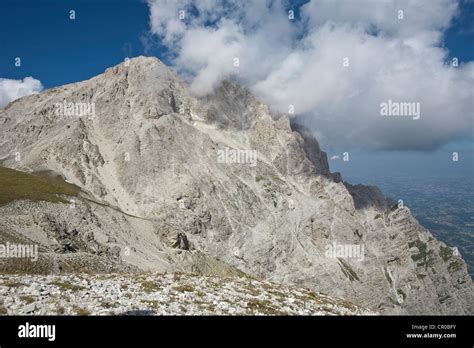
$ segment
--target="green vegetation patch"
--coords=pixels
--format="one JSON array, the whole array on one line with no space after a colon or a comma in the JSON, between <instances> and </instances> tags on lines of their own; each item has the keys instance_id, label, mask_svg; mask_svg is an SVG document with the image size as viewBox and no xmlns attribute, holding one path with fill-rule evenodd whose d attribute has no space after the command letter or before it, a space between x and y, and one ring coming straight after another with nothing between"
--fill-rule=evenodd
<instances>
[{"instance_id":1,"label":"green vegetation patch","mask_svg":"<svg viewBox=\"0 0 474 348\"><path fill-rule=\"evenodd\" d=\"M76 306L74 306L74 310L76 311L76 315L81 316L90 316L92 314L91 311L85 308L80 307Z\"/></svg>"},{"instance_id":2,"label":"green vegetation patch","mask_svg":"<svg viewBox=\"0 0 474 348\"><path fill-rule=\"evenodd\" d=\"M193 292L195 290L193 286L191 285L186 284L184 285L180 285L176 287L174 287L175 290L179 292Z\"/></svg>"},{"instance_id":3,"label":"green vegetation patch","mask_svg":"<svg viewBox=\"0 0 474 348\"><path fill-rule=\"evenodd\" d=\"M414 246L418 249L418 254L415 254L411 255L411 257L413 261L417 262L417 266L422 267L424 265L425 269L432 264L433 260L432 256L433 252L432 250L428 250L428 248L427 244L418 239L416 241L408 243L410 248Z\"/></svg>"},{"instance_id":4,"label":"green vegetation patch","mask_svg":"<svg viewBox=\"0 0 474 348\"><path fill-rule=\"evenodd\" d=\"M7 280L3 282L0 285L10 287L21 287L26 285L23 283L11 280Z\"/></svg>"},{"instance_id":5,"label":"green vegetation patch","mask_svg":"<svg viewBox=\"0 0 474 348\"><path fill-rule=\"evenodd\" d=\"M444 261L447 262L453 255L453 249L450 247L448 247L440 246L440 250L439 254Z\"/></svg>"},{"instance_id":6,"label":"green vegetation patch","mask_svg":"<svg viewBox=\"0 0 474 348\"><path fill-rule=\"evenodd\" d=\"M456 272L462 269L463 267L463 262L461 260L457 259L455 260L449 264L448 269L451 273Z\"/></svg>"},{"instance_id":7,"label":"green vegetation patch","mask_svg":"<svg viewBox=\"0 0 474 348\"><path fill-rule=\"evenodd\" d=\"M256 312L261 313L265 315L285 315L286 313L279 309L274 307L270 301L266 300L263 300L253 299L247 302L247 308L251 311L255 313Z\"/></svg>"},{"instance_id":8,"label":"green vegetation patch","mask_svg":"<svg viewBox=\"0 0 474 348\"><path fill-rule=\"evenodd\" d=\"M8 313L7 309L6 308L3 304L0 304L0 315L7 315Z\"/></svg>"},{"instance_id":9,"label":"green vegetation patch","mask_svg":"<svg viewBox=\"0 0 474 348\"><path fill-rule=\"evenodd\" d=\"M65 281L63 282L58 280L54 280L51 284L56 286L63 290L66 290L77 291L85 289L84 287L70 283L71 282Z\"/></svg>"},{"instance_id":10,"label":"green vegetation patch","mask_svg":"<svg viewBox=\"0 0 474 348\"><path fill-rule=\"evenodd\" d=\"M265 179L264 178L264 177L260 175L257 175L255 178L255 180L257 183Z\"/></svg>"},{"instance_id":11,"label":"green vegetation patch","mask_svg":"<svg viewBox=\"0 0 474 348\"><path fill-rule=\"evenodd\" d=\"M26 304L30 304L36 301L35 300L32 296L26 295L22 295L24 296L20 296L20 300L26 303Z\"/></svg>"},{"instance_id":12,"label":"green vegetation patch","mask_svg":"<svg viewBox=\"0 0 474 348\"><path fill-rule=\"evenodd\" d=\"M61 177L50 172L27 173L3 167L0 167L0 206L4 205L16 200L26 199L40 201L69 203L58 195L77 196L80 190L79 187L68 183Z\"/></svg>"},{"instance_id":13,"label":"green vegetation patch","mask_svg":"<svg viewBox=\"0 0 474 348\"><path fill-rule=\"evenodd\" d=\"M146 293L150 293L155 292L160 290L160 286L155 282L151 281L142 281L141 285Z\"/></svg>"}]
</instances>

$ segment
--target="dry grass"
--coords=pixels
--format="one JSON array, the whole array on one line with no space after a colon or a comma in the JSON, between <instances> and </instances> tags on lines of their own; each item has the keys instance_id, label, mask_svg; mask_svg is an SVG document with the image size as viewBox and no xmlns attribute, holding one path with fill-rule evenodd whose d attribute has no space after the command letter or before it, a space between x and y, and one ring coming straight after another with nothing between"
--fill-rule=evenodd
<instances>
[{"instance_id":1,"label":"dry grass","mask_svg":"<svg viewBox=\"0 0 474 348\"><path fill-rule=\"evenodd\" d=\"M59 202L68 203L58 195L77 196L80 190L77 186L68 183L59 176L53 175L49 172L43 172L32 174L19 171L3 167L0 167L0 205L5 205L15 200L28 199L37 201L39 200L53 202Z\"/></svg>"}]
</instances>

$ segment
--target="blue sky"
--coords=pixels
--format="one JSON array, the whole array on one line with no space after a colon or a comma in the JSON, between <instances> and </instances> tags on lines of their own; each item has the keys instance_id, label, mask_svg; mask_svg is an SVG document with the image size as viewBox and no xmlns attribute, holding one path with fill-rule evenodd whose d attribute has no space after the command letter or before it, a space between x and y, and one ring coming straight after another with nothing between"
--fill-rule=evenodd
<instances>
[{"instance_id":1,"label":"blue sky","mask_svg":"<svg viewBox=\"0 0 474 348\"><path fill-rule=\"evenodd\" d=\"M107 0L103 1L86 0L74 1L50 0L1 0L0 5L0 31L2 35L0 43L0 77L16 79L32 76L40 80L46 88L84 80L103 72L107 68L123 61L124 57L144 54L144 48L140 40L148 31L148 22L149 10L145 2L132 0L122 1ZM14 66L14 57L21 57L23 65L19 68ZM76 20L70 20L68 12L72 9L76 11Z\"/></svg>"},{"instance_id":2,"label":"blue sky","mask_svg":"<svg viewBox=\"0 0 474 348\"><path fill-rule=\"evenodd\" d=\"M1 35L0 46L0 78L20 79L29 76L39 79L46 88L57 86L90 78L119 63L127 56L152 55L165 59L158 45L159 39L154 38L155 46L150 50L145 50L142 39L149 36L149 9L145 1L139 0L2 0L0 4L0 31ZM463 1L461 15L447 32L445 43L452 56L458 57L463 62L474 60L474 1ZM18 68L13 65L15 57L22 57L22 67ZM76 11L76 20L70 20L68 12L72 9Z\"/></svg>"},{"instance_id":3,"label":"blue sky","mask_svg":"<svg viewBox=\"0 0 474 348\"><path fill-rule=\"evenodd\" d=\"M125 57L141 55L156 55L167 62L165 45L160 45L160 37L150 34L150 9L146 1L134 0L123 0L119 1L107 0L1 0L0 5L0 78L19 79L31 76L39 80L46 89L56 86L88 79L121 62ZM332 168L347 173L370 177L370 172L375 170L390 173L397 169L407 174L432 175L472 175L474 158L472 141L454 141L443 147L432 152L408 151L382 151L378 152L364 151L354 151L351 162L331 161ZM449 51L450 57L458 57L461 63L474 61L474 1L461 1L461 15L455 19L451 27L445 33L444 45ZM454 165L450 159L452 151L460 151L462 161ZM342 154L343 148L327 148L329 155ZM21 57L22 67L14 67L14 57ZM75 10L76 20L69 20L69 10Z\"/></svg>"}]
</instances>

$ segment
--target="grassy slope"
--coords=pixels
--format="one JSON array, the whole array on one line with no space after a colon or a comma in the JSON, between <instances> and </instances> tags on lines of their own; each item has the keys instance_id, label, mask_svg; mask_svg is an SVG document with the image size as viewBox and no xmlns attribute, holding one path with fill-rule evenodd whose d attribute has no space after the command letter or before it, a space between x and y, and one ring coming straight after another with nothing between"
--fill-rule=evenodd
<instances>
[{"instance_id":1,"label":"grassy slope","mask_svg":"<svg viewBox=\"0 0 474 348\"><path fill-rule=\"evenodd\" d=\"M67 202L58 195L77 196L80 190L77 186L67 183L59 176L46 172L35 173L31 174L7 168L0 167L0 205L5 205L15 200L24 199L49 201L50 202Z\"/></svg>"}]
</instances>

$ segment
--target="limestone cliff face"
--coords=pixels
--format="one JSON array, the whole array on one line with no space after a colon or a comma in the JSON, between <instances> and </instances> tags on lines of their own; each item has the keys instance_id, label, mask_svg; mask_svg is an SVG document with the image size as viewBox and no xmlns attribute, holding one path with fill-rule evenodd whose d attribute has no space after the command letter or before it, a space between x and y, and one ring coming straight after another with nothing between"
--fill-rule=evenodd
<instances>
[{"instance_id":1,"label":"limestone cliff face","mask_svg":"<svg viewBox=\"0 0 474 348\"><path fill-rule=\"evenodd\" d=\"M0 208L0 226L14 235L39 241L51 257L60 243L57 226L44 223L50 215L61 221L63 233L70 235L73 229L80 232L70 236L79 246L75 252L102 256L120 266L151 270L179 270L208 273L244 272L269 281L300 285L338 297L382 313L439 314L472 314L474 301L473 286L464 261L419 224L407 208L393 207L377 188L343 183L338 173L330 173L326 155L309 132L285 116L274 120L267 107L245 90L226 80L211 96L197 98L190 93L186 84L157 59L140 57L115 67L90 80L57 88L13 102L0 111L0 159L4 166L26 171L53 170L83 189L73 208L60 203L15 202ZM57 113L57 103L93 103L95 110L93 117L62 116ZM358 246L358 258L329 252L338 246Z\"/></svg>"}]
</instances>

